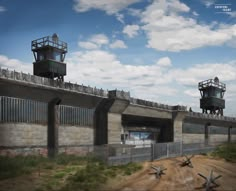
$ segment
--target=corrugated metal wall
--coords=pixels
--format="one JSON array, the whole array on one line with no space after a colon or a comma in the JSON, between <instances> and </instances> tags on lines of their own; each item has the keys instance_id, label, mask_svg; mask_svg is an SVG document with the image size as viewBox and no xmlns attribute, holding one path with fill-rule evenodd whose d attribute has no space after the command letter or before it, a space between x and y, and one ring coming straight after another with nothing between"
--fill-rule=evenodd
<instances>
[{"instance_id":1,"label":"corrugated metal wall","mask_svg":"<svg viewBox=\"0 0 236 191\"><path fill-rule=\"evenodd\" d=\"M63 105L61 105L59 106L60 112L60 124L63 125L71 125L88 126L93 126L93 121L94 111L96 110L92 109L84 108L67 106Z\"/></svg>"},{"instance_id":2,"label":"corrugated metal wall","mask_svg":"<svg viewBox=\"0 0 236 191\"><path fill-rule=\"evenodd\" d=\"M15 98L10 97L0 96L0 122L5 122L5 123L9 122L22 123L30 123L43 124L47 124L47 120L48 104L46 103L31 100ZM60 124L63 125L87 126L93 126L93 118L95 109L82 108L78 107L74 107L62 105L59 106L60 116Z\"/></svg>"},{"instance_id":3,"label":"corrugated metal wall","mask_svg":"<svg viewBox=\"0 0 236 191\"><path fill-rule=\"evenodd\" d=\"M47 103L40 102L29 100L16 98L8 97L2 97L4 96L0 97L0 121L3 122L22 122L27 123L46 124L47 122Z\"/></svg>"}]
</instances>

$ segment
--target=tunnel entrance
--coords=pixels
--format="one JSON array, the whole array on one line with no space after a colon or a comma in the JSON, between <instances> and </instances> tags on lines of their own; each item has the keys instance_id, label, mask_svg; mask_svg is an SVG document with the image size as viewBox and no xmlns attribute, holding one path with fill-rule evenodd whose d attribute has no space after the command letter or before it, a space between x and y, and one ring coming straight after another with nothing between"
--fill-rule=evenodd
<instances>
[{"instance_id":1,"label":"tunnel entrance","mask_svg":"<svg viewBox=\"0 0 236 191\"><path fill-rule=\"evenodd\" d=\"M123 114L122 117L122 121L123 131L121 135L121 140L123 144L143 145L161 142L169 142L173 141L173 127L172 120L170 119L166 119L149 117L130 115Z\"/></svg>"}]
</instances>

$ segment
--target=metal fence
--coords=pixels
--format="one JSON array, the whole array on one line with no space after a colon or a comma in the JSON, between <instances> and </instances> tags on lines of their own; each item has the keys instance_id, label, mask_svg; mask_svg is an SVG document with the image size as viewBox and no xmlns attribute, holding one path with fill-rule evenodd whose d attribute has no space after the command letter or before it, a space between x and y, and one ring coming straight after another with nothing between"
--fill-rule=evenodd
<instances>
[{"instance_id":1,"label":"metal fence","mask_svg":"<svg viewBox=\"0 0 236 191\"><path fill-rule=\"evenodd\" d=\"M176 157L184 155L193 154L197 154L206 153L214 150L218 145L223 144L223 142L220 142L212 144L201 143L185 144L181 142L168 142L166 143L160 143L150 144L148 148L146 144L144 148L137 147L134 145L109 145L95 146L94 149L93 154L108 164L113 165L126 164L130 162L137 162L150 161L173 157Z\"/></svg>"},{"instance_id":2,"label":"metal fence","mask_svg":"<svg viewBox=\"0 0 236 191\"><path fill-rule=\"evenodd\" d=\"M19 122L30 123L43 124L47 123L47 104L42 102L35 101L23 99L8 97L0 96L0 122Z\"/></svg>"},{"instance_id":3,"label":"metal fence","mask_svg":"<svg viewBox=\"0 0 236 191\"><path fill-rule=\"evenodd\" d=\"M47 103L30 100L10 97L0 96L0 122L9 123L28 123L43 124L47 124L48 118L48 105ZM85 108L61 105L59 106L60 124L63 125L88 126L93 126L93 118L95 109L91 109Z\"/></svg>"},{"instance_id":4,"label":"metal fence","mask_svg":"<svg viewBox=\"0 0 236 191\"><path fill-rule=\"evenodd\" d=\"M166 143L162 143L152 144L152 160L156 160L157 159L173 157L180 156L182 155L182 142L170 142Z\"/></svg>"},{"instance_id":5,"label":"metal fence","mask_svg":"<svg viewBox=\"0 0 236 191\"><path fill-rule=\"evenodd\" d=\"M60 120L60 124L63 125L70 125L87 126L93 126L93 121L94 113L95 109L82 108L78 107L64 106L66 105L61 105L59 106Z\"/></svg>"},{"instance_id":6,"label":"metal fence","mask_svg":"<svg viewBox=\"0 0 236 191\"><path fill-rule=\"evenodd\" d=\"M183 149L182 153L187 155L188 154L195 154L206 153L212 151L219 145L224 143L226 142L217 142L213 143L193 143L183 144L182 150Z\"/></svg>"}]
</instances>

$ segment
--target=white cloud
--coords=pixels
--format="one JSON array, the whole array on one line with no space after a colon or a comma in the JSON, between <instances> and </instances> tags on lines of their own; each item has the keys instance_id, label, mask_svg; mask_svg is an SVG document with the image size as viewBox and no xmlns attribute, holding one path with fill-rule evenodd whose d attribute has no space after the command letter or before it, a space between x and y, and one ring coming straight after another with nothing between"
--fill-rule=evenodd
<instances>
[{"instance_id":1,"label":"white cloud","mask_svg":"<svg viewBox=\"0 0 236 191\"><path fill-rule=\"evenodd\" d=\"M118 21L120 21L123 25L125 23L124 20L124 15L119 13L116 13L115 15Z\"/></svg>"},{"instance_id":2,"label":"white cloud","mask_svg":"<svg viewBox=\"0 0 236 191\"><path fill-rule=\"evenodd\" d=\"M212 6L212 4L213 6L216 0L201 0L202 3L208 8Z\"/></svg>"},{"instance_id":3,"label":"white cloud","mask_svg":"<svg viewBox=\"0 0 236 191\"><path fill-rule=\"evenodd\" d=\"M0 12L5 12L6 10L6 8L2 6L0 6Z\"/></svg>"},{"instance_id":4,"label":"white cloud","mask_svg":"<svg viewBox=\"0 0 236 191\"><path fill-rule=\"evenodd\" d=\"M157 65L165 67L169 67L172 66L171 61L169 57L164 57L162 58L157 61Z\"/></svg>"},{"instance_id":5,"label":"white cloud","mask_svg":"<svg viewBox=\"0 0 236 191\"><path fill-rule=\"evenodd\" d=\"M85 41L82 41L78 42L78 44L81 48L90 49L97 49L100 47L98 45L92 42Z\"/></svg>"},{"instance_id":6,"label":"white cloud","mask_svg":"<svg viewBox=\"0 0 236 191\"><path fill-rule=\"evenodd\" d=\"M198 82L209 79L209 78L213 78L217 76L220 80L224 82L229 81L236 80L236 60L235 60L228 63L222 63L200 64L196 65L193 67L185 69L175 69L170 71L170 75L172 75L177 82L182 85L193 86L198 84Z\"/></svg>"},{"instance_id":7,"label":"white cloud","mask_svg":"<svg viewBox=\"0 0 236 191\"><path fill-rule=\"evenodd\" d=\"M146 33L148 40L148 47L163 51L171 51L176 52L184 50L189 50L205 46L213 46L222 45L233 40L236 36L236 25L221 25L213 27L208 25L198 24L195 19L183 17L179 13L185 12L189 12L190 8L185 5L177 0L169 0L171 1L163 0L160 1L155 1L150 5L146 9L142 14L142 18L141 20L144 25L142 28Z\"/></svg>"},{"instance_id":8,"label":"white cloud","mask_svg":"<svg viewBox=\"0 0 236 191\"><path fill-rule=\"evenodd\" d=\"M115 14L124 9L132 4L139 2L141 0L74 0L74 10L78 12L84 12L88 11L92 9L96 9L104 11L109 15Z\"/></svg>"},{"instance_id":9,"label":"white cloud","mask_svg":"<svg viewBox=\"0 0 236 191\"><path fill-rule=\"evenodd\" d=\"M123 89L127 91L132 91L133 95L139 95L141 91L144 96L148 91L150 95L146 95L148 100L149 99L154 96L158 97L157 96L165 94L172 95L177 91L173 88L164 86L170 82L169 76L165 75L161 67L155 64L151 65L141 65L137 66L133 65L125 65L120 62L114 54L105 51L99 50L94 50L90 51L84 51L73 53L73 56L67 59L68 74L71 74L66 77L67 80L74 82L78 79L85 84L93 85L98 87L102 87L106 89ZM159 89L167 90L164 92Z\"/></svg>"},{"instance_id":10,"label":"white cloud","mask_svg":"<svg viewBox=\"0 0 236 191\"><path fill-rule=\"evenodd\" d=\"M141 14L141 10L140 9L128 8L127 9L128 12L127 13L132 16L137 17L139 17Z\"/></svg>"},{"instance_id":11,"label":"white cloud","mask_svg":"<svg viewBox=\"0 0 236 191\"><path fill-rule=\"evenodd\" d=\"M102 45L110 43L109 42L109 40L107 36L103 34L98 34L91 36L90 40L88 40L99 45Z\"/></svg>"},{"instance_id":12,"label":"white cloud","mask_svg":"<svg viewBox=\"0 0 236 191\"><path fill-rule=\"evenodd\" d=\"M13 71L14 70L18 72L22 72L21 71L25 73L32 73L33 66L31 65L33 64L26 64L16 59L11 59L6 56L2 55L0 55L0 67L3 68L7 69L8 67L8 69Z\"/></svg>"},{"instance_id":13,"label":"white cloud","mask_svg":"<svg viewBox=\"0 0 236 191\"><path fill-rule=\"evenodd\" d=\"M200 93L197 91L195 90L197 89L188 89L183 92L187 95L195 98L199 98L200 97Z\"/></svg>"},{"instance_id":14,"label":"white cloud","mask_svg":"<svg viewBox=\"0 0 236 191\"><path fill-rule=\"evenodd\" d=\"M126 25L123 30L123 33L127 35L131 38L132 38L137 35L138 35L138 32L140 28L139 25Z\"/></svg>"},{"instance_id":15,"label":"white cloud","mask_svg":"<svg viewBox=\"0 0 236 191\"><path fill-rule=\"evenodd\" d=\"M96 35L92 35L87 41L79 41L78 44L80 47L87 49L97 49L101 47L103 45L109 44L109 40L107 36L103 34L94 34Z\"/></svg>"},{"instance_id":16,"label":"white cloud","mask_svg":"<svg viewBox=\"0 0 236 191\"><path fill-rule=\"evenodd\" d=\"M199 14L195 11L193 11L193 15L195 16L199 16Z\"/></svg>"},{"instance_id":17,"label":"white cloud","mask_svg":"<svg viewBox=\"0 0 236 191\"><path fill-rule=\"evenodd\" d=\"M112 49L117 48L127 48L126 44L121 40L118 40L114 41L111 45L110 43L110 48L114 48Z\"/></svg>"}]
</instances>

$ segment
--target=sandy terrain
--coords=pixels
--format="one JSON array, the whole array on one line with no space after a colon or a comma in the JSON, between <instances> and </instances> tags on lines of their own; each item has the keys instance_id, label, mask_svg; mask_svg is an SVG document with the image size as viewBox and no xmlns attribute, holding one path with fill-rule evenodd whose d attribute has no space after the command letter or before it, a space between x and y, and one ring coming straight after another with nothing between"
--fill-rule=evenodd
<instances>
[{"instance_id":1,"label":"sandy terrain","mask_svg":"<svg viewBox=\"0 0 236 191\"><path fill-rule=\"evenodd\" d=\"M213 176L222 175L221 178L216 180L216 183L220 184L220 187L215 188L216 191L223 191L236 190L236 163L229 163L222 159L213 159L205 156L197 155L191 159L194 169L187 166L181 168L180 164L184 157L173 158L169 159L165 159L152 162L143 162L143 169L130 176L119 176L113 179L109 180L107 184L101 189L98 191L159 191L157 190L163 191L168 190L170 191L181 190L205 190L202 186L205 180L196 173L200 173L206 176L208 176L211 170L213 170ZM39 185L45 184L45 180L52 174L53 170L47 171L46 170L41 172L40 177L37 172L30 175L25 175L18 177L0 181L0 191L36 191ZM154 170L150 167L153 166L163 166L167 169L160 179L156 178L155 174L150 174ZM47 190L51 190L49 187Z\"/></svg>"},{"instance_id":2,"label":"sandy terrain","mask_svg":"<svg viewBox=\"0 0 236 191\"><path fill-rule=\"evenodd\" d=\"M154 162L145 162L143 170L136 173L131 176L125 178L120 177L115 180L111 180L105 188L103 188L104 190L125 191L155 191L162 190L160 191L169 190L205 190L201 185L206 181L197 174L200 173L208 177L212 169L214 177L222 174L222 177L216 180L216 183L220 184L220 186L214 189L221 191L236 190L236 163L229 163L222 159L212 159L205 156L197 155L191 159L194 169L187 166L181 168L180 164L183 159L183 157L174 158L156 161ZM161 165L168 169L164 172L167 174L162 175L160 179L157 179L154 174L149 174L153 171L151 167L152 165L157 166Z\"/></svg>"}]
</instances>

